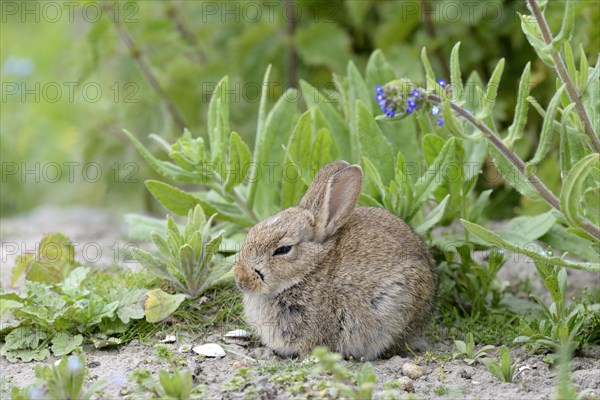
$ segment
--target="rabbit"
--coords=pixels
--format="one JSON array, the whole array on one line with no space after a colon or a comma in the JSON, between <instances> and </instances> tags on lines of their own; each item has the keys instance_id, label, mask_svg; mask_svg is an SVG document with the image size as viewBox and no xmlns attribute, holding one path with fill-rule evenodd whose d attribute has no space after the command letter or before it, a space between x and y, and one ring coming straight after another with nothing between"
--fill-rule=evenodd
<instances>
[{"instance_id":1,"label":"rabbit","mask_svg":"<svg viewBox=\"0 0 600 400\"><path fill-rule=\"evenodd\" d=\"M438 278L435 263L426 244L404 221L384 209L372 207L355 207L361 190L362 169L345 161L334 161L319 170L298 206L286 209L260 222L250 229L235 266L236 283L243 293L246 320L257 332L264 344L281 357L308 357L316 346L324 346L349 358L372 360L403 352L406 342L422 329L434 312Z\"/></svg>"}]
</instances>

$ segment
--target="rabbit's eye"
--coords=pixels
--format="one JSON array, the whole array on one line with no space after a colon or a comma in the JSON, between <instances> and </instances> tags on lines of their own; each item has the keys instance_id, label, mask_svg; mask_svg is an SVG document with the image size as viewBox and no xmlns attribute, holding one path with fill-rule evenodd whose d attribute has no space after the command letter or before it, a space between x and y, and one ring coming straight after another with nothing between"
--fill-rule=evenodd
<instances>
[{"instance_id":1,"label":"rabbit's eye","mask_svg":"<svg viewBox=\"0 0 600 400\"><path fill-rule=\"evenodd\" d=\"M291 251L292 246L288 245L284 245L279 247L274 251L273 256L281 255L289 253L290 249Z\"/></svg>"}]
</instances>

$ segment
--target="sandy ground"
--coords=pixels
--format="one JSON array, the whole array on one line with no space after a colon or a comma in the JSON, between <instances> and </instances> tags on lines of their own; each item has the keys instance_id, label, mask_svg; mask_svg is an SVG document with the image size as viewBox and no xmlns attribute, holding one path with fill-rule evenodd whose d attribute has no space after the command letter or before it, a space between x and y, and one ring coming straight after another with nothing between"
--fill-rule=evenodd
<instances>
[{"instance_id":1,"label":"sandy ground","mask_svg":"<svg viewBox=\"0 0 600 400\"><path fill-rule=\"evenodd\" d=\"M377 376L377 390L382 390L385 382L402 377L402 365L409 362L422 366L423 376L414 381L415 394L420 398L495 399L550 399L556 383L556 371L543 362L543 355L531 355L523 348L512 348L513 358L517 360L517 368L527 367L514 383L503 383L489 373L484 365L477 363L471 366L456 360L446 362L427 357L425 350L452 351L452 341L448 340L434 345L425 345L423 350L408 358L397 356L387 360L380 360L373 363ZM41 208L25 216L0 221L1 245L0 283L3 289L9 289L10 270L19 251L32 249L44 233L62 231L78 244L76 248L78 260L85 260L101 268L123 258L115 249L115 244L127 244L125 224L101 210L82 208L61 209ZM261 374L259 366L281 360L265 348L254 342L239 341L235 343L227 342L220 333L216 333L199 342L188 343L184 332L172 346L175 355L181 358L181 363L188 366L200 383L207 385L206 398L245 398L251 395L260 398L279 398L302 397L293 395L272 379L272 374ZM157 357L154 345L143 345L135 341L107 351L84 347L91 379L104 379L110 383L101 398L121 398L132 389L121 385L134 369L143 368L153 371L169 369L169 365ZM581 389L592 389L595 396L600 396L600 345L583 350L572 362L572 380ZM0 360L0 398L7 398L6 390L12 385L23 386L33 382L35 363L9 363L3 356ZM500 274L509 286L523 280L527 276L531 276L532 291L543 293L537 284L533 264L509 261ZM198 344L208 342L221 343L228 353L221 359L202 359L192 353L178 353L182 344ZM576 292L583 288L598 285L598 275L569 271L571 285ZM250 367L252 371L246 383L236 391L224 391L223 385L231 380L237 369L244 366ZM343 361L354 369L359 367L357 362ZM309 377L309 382L316 381L323 377Z\"/></svg>"}]
</instances>

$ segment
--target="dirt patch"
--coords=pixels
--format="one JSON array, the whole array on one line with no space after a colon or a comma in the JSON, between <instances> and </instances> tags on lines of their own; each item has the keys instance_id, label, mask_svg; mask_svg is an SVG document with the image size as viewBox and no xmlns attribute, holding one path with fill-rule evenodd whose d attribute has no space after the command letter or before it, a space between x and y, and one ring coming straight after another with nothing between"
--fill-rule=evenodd
<instances>
[{"instance_id":1,"label":"dirt patch","mask_svg":"<svg viewBox=\"0 0 600 400\"><path fill-rule=\"evenodd\" d=\"M254 342L227 343L219 333L188 343L184 338L169 346L179 360L178 365L191 369L197 384L206 385L206 398L278 398L303 397L309 395L328 396L328 392L320 383L325 376L308 374L304 381L295 386L278 378L288 368L293 371L299 369L293 361L280 359L265 348ZM416 363L423 369L423 375L413 381L415 393L419 398L514 399L550 399L557 382L557 372L544 363L542 355L531 355L523 348L510 349L519 368L527 367L513 383L502 383L480 363L470 366L462 361L454 360L444 361L431 356L431 351L452 353L452 342L448 340L433 345L426 344L410 357L397 357L372 362L377 376L376 391L383 390L385 384L402 377L402 367L406 362ZM120 221L102 210L84 208L66 209L42 208L27 216L1 220L1 256L0 279L3 289L9 289L10 271L14 262L14 245L31 250L44 233L62 231L80 244L77 259L82 260L83 243L97 243L104 254L96 263L99 267L120 261L111 248L117 242L125 242L125 227ZM103 379L110 383L102 398L119 398L133 390L133 385L125 381L135 369L142 368L155 372L161 369L172 369L171 365L157 355L154 345L141 344L135 341L112 349L100 351L90 347L84 348L91 379ZM573 382L581 389L592 389L596 397L600 392L600 346L593 346L584 350L574 358L571 366ZM35 363L10 363L2 356L0 363L1 398L6 398L9 387L15 385L21 387L33 382ZM533 264L510 260L500 274L510 287L523 280L525 274L531 274L533 291L544 295L535 278ZM191 352L181 353L177 350L184 344L200 344L208 342L220 343L228 354L222 359L202 358ZM571 288L576 291L598 285L598 275L569 271ZM250 368L250 374L241 382L230 384L242 367ZM344 365L354 371L360 369L362 363L355 361L343 361Z\"/></svg>"}]
</instances>

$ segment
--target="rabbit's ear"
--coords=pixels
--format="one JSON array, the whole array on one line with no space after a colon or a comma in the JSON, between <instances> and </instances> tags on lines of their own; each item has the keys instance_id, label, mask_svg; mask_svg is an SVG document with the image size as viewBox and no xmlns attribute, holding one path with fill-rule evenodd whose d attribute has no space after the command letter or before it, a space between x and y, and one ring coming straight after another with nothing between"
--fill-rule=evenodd
<instances>
[{"instance_id":1,"label":"rabbit's ear","mask_svg":"<svg viewBox=\"0 0 600 400\"><path fill-rule=\"evenodd\" d=\"M332 235L347 222L354 210L361 191L362 175L362 169L357 165L351 165L332 175L327 182L321 207L316 213L317 236L322 240Z\"/></svg>"},{"instance_id":2,"label":"rabbit's ear","mask_svg":"<svg viewBox=\"0 0 600 400\"><path fill-rule=\"evenodd\" d=\"M328 163L320 169L315 176L312 182L309 186L299 205L301 207L307 209L316 214L319 208L320 210L329 178L334 174L350 165L348 162L341 160Z\"/></svg>"}]
</instances>

